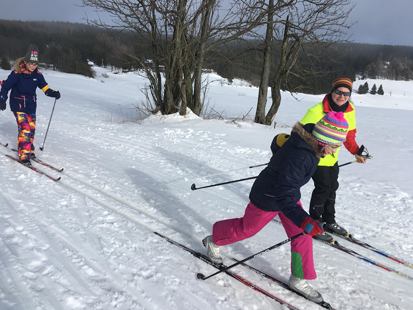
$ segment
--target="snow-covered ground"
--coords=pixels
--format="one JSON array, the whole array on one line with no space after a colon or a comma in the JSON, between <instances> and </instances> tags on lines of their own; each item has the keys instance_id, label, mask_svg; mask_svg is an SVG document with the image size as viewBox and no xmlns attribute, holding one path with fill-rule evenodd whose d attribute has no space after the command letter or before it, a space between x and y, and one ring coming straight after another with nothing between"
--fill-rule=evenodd
<instances>
[{"instance_id":1,"label":"snow-covered ground","mask_svg":"<svg viewBox=\"0 0 413 310\"><path fill-rule=\"evenodd\" d=\"M59 182L54 182L8 159L4 154L14 154L7 148L0 149L0 310L60 310L215 309L287 309L274 301L223 274L205 281L197 280L194 274L201 272L207 275L216 272L213 268L160 238L152 232L157 231L198 251L205 252L200 240L210 233L214 221L243 215L253 180L193 191L191 183L198 187L257 175L262 167L249 169L251 165L267 163L271 155L269 145L277 133L290 131L294 123L302 118L308 108L321 100L323 95L315 96L298 94L299 102L285 92L275 128L256 124L247 120L254 117L258 90L238 81L230 85L218 76L209 75L208 107L228 120L201 119L195 116L153 116L142 122L130 122L135 116L134 106L145 99L140 89L147 85L145 79L133 73L114 74L103 68L96 68L96 79L50 71L42 71L51 88L60 91L62 95L56 106L43 152L38 149L43 143L54 100L38 92L39 102L35 143L37 157L65 169ZM385 96L352 94L357 113L357 142L366 146L374 158L364 165L352 164L341 168L337 204L337 221L357 237L405 261L413 263L413 208L412 156L413 82L376 81L368 79L369 87L383 85ZM413 282L320 243L314 243L315 261L318 279L311 283L335 309L413 309ZM221 248L225 263L231 264L229 257L245 258L287 238L283 228L275 223L271 223L253 238ZM282 280L287 280L290 273L290 245L285 245L250 261L252 265ZM320 307L283 289L241 266L233 270L300 309L316 309ZM0 113L0 141L15 146L18 129L9 108ZM342 240L344 245L380 263L413 277L413 269ZM307 209L313 185L311 181L302 189L302 202ZM343 148L338 163L350 162L354 158ZM0 79L5 79L10 72L0 69ZM366 81L355 81L355 89Z\"/></svg>"}]
</instances>

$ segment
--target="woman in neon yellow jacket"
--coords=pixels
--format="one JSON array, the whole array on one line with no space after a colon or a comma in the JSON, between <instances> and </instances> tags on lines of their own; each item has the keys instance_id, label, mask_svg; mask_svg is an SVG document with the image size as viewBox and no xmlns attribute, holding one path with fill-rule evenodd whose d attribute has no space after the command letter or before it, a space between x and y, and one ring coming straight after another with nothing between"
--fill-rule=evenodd
<instances>
[{"instance_id":1,"label":"woman in neon yellow jacket","mask_svg":"<svg viewBox=\"0 0 413 310\"><path fill-rule=\"evenodd\" d=\"M338 180L339 168L337 163L339 150L338 148L336 152L326 156L320 160L319 164L312 178L314 182L315 188L313 191L310 203L310 208L309 212L311 217L325 223L324 227L326 231L332 231L344 235L348 234L346 230L336 223L335 218L335 204L336 192L339 185ZM323 101L308 109L307 113L300 122L304 125L310 123L315 123L330 111L343 112L349 125L349 130L344 145L347 150L356 157L357 163L365 163L366 159L362 156L357 155L360 148L356 142L356 125L355 110L353 105L349 100L352 91L353 83L349 78L336 78L333 83L331 92L324 97ZM327 232L314 237L328 241L332 241L332 237Z\"/></svg>"}]
</instances>

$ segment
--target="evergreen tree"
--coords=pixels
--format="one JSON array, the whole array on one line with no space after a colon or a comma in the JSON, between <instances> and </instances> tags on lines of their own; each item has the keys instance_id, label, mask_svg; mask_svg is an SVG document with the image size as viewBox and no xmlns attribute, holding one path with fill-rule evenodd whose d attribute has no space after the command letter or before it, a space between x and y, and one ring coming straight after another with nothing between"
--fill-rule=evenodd
<instances>
[{"instance_id":1,"label":"evergreen tree","mask_svg":"<svg viewBox=\"0 0 413 310\"><path fill-rule=\"evenodd\" d=\"M365 84L363 86L363 94L367 94L369 91L369 86L367 82L365 82Z\"/></svg>"},{"instance_id":2,"label":"evergreen tree","mask_svg":"<svg viewBox=\"0 0 413 310\"><path fill-rule=\"evenodd\" d=\"M384 93L382 85L380 85L378 91L376 92L380 95L384 95Z\"/></svg>"},{"instance_id":3,"label":"evergreen tree","mask_svg":"<svg viewBox=\"0 0 413 310\"><path fill-rule=\"evenodd\" d=\"M370 94L375 95L377 93L377 89L376 84L374 84L371 90Z\"/></svg>"},{"instance_id":4,"label":"evergreen tree","mask_svg":"<svg viewBox=\"0 0 413 310\"><path fill-rule=\"evenodd\" d=\"M367 82L366 81L364 85L360 85L358 89L358 93L361 94L367 94L369 90L369 87Z\"/></svg>"},{"instance_id":5,"label":"evergreen tree","mask_svg":"<svg viewBox=\"0 0 413 310\"><path fill-rule=\"evenodd\" d=\"M7 58L6 55L2 55L1 59L0 60L0 67L4 70L11 70L11 66L10 63Z\"/></svg>"}]
</instances>

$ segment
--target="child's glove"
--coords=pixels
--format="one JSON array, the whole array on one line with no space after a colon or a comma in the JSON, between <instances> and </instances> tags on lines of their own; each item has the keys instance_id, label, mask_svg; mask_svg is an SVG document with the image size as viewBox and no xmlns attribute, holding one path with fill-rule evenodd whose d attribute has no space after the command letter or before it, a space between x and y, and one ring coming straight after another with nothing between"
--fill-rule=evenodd
<instances>
[{"instance_id":1,"label":"child's glove","mask_svg":"<svg viewBox=\"0 0 413 310\"><path fill-rule=\"evenodd\" d=\"M315 220L310 217L307 217L302 223L300 227L305 231L308 235L313 236L324 232L321 223L317 220Z\"/></svg>"}]
</instances>

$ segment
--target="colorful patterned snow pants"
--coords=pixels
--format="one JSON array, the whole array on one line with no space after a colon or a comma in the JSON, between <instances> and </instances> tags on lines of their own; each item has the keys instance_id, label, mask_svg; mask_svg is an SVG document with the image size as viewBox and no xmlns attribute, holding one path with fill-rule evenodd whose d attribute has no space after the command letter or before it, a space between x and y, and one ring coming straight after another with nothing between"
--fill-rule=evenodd
<instances>
[{"instance_id":1,"label":"colorful patterned snow pants","mask_svg":"<svg viewBox=\"0 0 413 310\"><path fill-rule=\"evenodd\" d=\"M244 217L225 220L217 222L213 225L213 241L216 245L221 246L231 244L248 238L253 236L257 233L273 219L278 214L289 238L302 232L303 230L295 225L281 212L270 212L262 210L258 208L250 202L246 208ZM293 275L302 279L306 279L311 280L317 278L314 266L312 236L305 235L291 241L291 271ZM302 203L298 202L299 206Z\"/></svg>"},{"instance_id":2,"label":"colorful patterned snow pants","mask_svg":"<svg viewBox=\"0 0 413 310\"><path fill-rule=\"evenodd\" d=\"M33 142L35 133L36 121L36 114L28 114L21 112L13 112L17 122L18 128L18 151L20 160L31 160L31 155L34 151L34 147Z\"/></svg>"}]
</instances>

